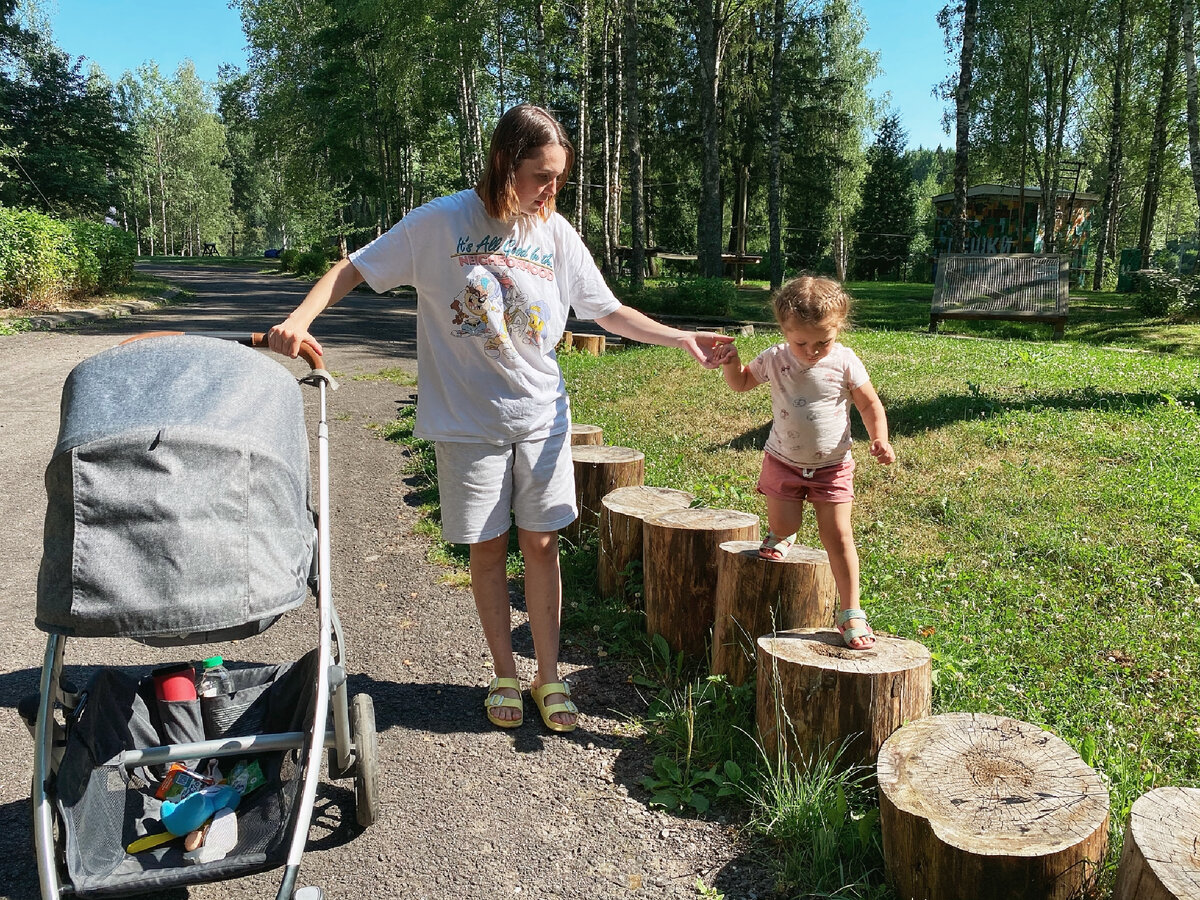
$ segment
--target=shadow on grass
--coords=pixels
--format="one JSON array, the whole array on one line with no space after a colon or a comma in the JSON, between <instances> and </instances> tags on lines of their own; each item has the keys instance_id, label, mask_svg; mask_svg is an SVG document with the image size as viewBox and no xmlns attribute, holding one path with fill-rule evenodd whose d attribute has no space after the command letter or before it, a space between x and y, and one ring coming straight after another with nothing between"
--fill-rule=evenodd
<instances>
[{"instance_id":1,"label":"shadow on grass","mask_svg":"<svg viewBox=\"0 0 1200 900\"><path fill-rule=\"evenodd\" d=\"M993 397L981 391L957 395L942 395L924 400L890 402L887 406L890 430L893 435L910 435L965 421L986 419L1014 411L1081 411L1088 410L1133 413L1176 402L1196 403L1200 398L1199 394L1188 394L1173 398L1154 392L1134 392L1102 391L1086 387L1076 390L1040 394L1035 393L1013 400ZM855 439L866 439L865 432L856 420Z\"/></svg>"}]
</instances>

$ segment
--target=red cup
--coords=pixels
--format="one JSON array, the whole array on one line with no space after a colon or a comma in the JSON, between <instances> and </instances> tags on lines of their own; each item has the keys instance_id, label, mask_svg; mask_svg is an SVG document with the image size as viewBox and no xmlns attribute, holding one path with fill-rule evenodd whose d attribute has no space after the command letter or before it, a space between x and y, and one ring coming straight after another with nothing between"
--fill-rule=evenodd
<instances>
[{"instance_id":1,"label":"red cup","mask_svg":"<svg viewBox=\"0 0 1200 900\"><path fill-rule=\"evenodd\" d=\"M184 701L197 699L194 668L188 664L176 664L153 670L151 674L154 681L156 697L160 700L169 701Z\"/></svg>"}]
</instances>

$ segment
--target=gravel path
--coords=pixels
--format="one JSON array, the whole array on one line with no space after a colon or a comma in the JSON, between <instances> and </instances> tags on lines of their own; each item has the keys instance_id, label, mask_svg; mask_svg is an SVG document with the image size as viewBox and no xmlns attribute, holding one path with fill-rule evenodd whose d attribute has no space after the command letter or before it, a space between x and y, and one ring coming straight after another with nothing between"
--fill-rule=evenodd
<instances>
[{"instance_id":1,"label":"gravel path","mask_svg":"<svg viewBox=\"0 0 1200 900\"><path fill-rule=\"evenodd\" d=\"M374 699L379 735L382 813L367 832L354 826L352 783L323 781L299 883L320 885L330 898L671 897L694 897L697 876L735 900L770 896L769 877L748 857L729 824L673 817L648 808L639 783L650 761L641 741L622 735L622 724L645 708L620 666L568 648L563 667L585 716L573 735L553 735L543 728L526 692L526 724L509 732L488 727L480 706L491 665L468 590L441 583L445 571L426 562L428 540L417 535L403 448L379 438L376 429L412 400L412 391L388 381L355 378L397 366L415 374L414 300L354 294L318 322L331 369L342 383L329 402L334 596L346 634L351 693L366 692ZM160 271L198 295L194 302L118 320L76 325L71 330L0 337L0 373L9 387L0 398L0 470L3 474L0 586L7 601L0 612L0 648L6 661L0 679L0 894L18 899L38 897L27 790L32 774L32 745L14 709L19 698L35 690L45 639L32 625L45 498L41 480L56 435L58 394L72 365L138 331L157 329L263 330L296 305L306 284L229 267L177 268ZM314 607L310 602L261 636L226 648L230 659L269 662L295 659L316 642ZM101 662L141 668L205 653L149 649L129 641L77 640L67 644L68 673L79 682ZM162 894L174 898L224 898L275 895L279 873ZM520 675L526 684L535 672L529 628L519 609L512 618Z\"/></svg>"}]
</instances>

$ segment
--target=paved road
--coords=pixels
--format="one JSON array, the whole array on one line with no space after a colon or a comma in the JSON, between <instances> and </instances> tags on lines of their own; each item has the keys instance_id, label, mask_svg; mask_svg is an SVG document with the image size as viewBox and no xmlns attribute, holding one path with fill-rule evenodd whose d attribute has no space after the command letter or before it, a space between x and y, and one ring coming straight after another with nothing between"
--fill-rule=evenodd
<instances>
[{"instance_id":1,"label":"paved road","mask_svg":"<svg viewBox=\"0 0 1200 900\"><path fill-rule=\"evenodd\" d=\"M330 397L334 595L346 632L352 693L364 691L374 698L380 736L382 815L376 826L362 833L353 823L351 783L323 781L300 882L319 884L330 898L659 897L694 897L697 875L739 900L768 895L762 868L749 862L727 825L673 818L647 808L638 783L649 763L642 742L621 735L624 720L642 708L623 671L579 649L568 649L563 662L586 716L574 736L552 736L541 727L527 698L527 724L509 733L487 727L480 706L490 666L468 591L443 584L444 571L426 562L427 541L413 533L412 476L404 473L404 450L379 438L376 429L412 400L412 391L387 380L355 378L396 367L415 373L415 300L355 293L319 319L319 336L342 387ZM29 822L28 787L32 774L32 745L14 710L20 697L35 691L45 639L32 626L45 497L41 478L55 440L59 390L72 365L145 329L263 331L298 303L308 285L243 269L213 266L150 269L196 294L196 301L120 320L0 338L0 373L7 388L0 396L0 561L0 654L0 895L24 900L38 896ZM153 650L128 641L76 640L67 644L68 674L81 683L98 664L117 664L140 672L163 662L207 654L207 650ZM257 638L224 648L232 660L275 662L296 659L316 642L311 602ZM278 873L161 894L174 899L274 896ZM512 620L523 681L533 675L532 647L524 614L515 609Z\"/></svg>"}]
</instances>

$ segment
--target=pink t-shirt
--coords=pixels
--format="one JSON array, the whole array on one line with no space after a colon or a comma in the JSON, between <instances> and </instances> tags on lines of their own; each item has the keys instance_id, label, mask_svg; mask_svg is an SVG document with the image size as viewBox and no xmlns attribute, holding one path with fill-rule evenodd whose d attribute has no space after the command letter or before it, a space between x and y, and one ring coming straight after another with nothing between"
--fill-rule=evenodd
<instances>
[{"instance_id":1,"label":"pink t-shirt","mask_svg":"<svg viewBox=\"0 0 1200 900\"><path fill-rule=\"evenodd\" d=\"M869 375L854 351L837 342L828 355L812 365L800 362L784 342L766 349L748 364L748 368L758 381L770 384L774 419L764 450L782 460L798 467L815 468L839 463L849 455L852 441L850 415L851 391L869 383Z\"/></svg>"}]
</instances>

